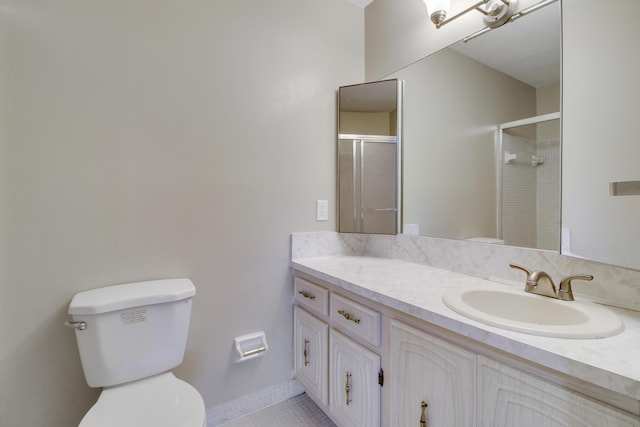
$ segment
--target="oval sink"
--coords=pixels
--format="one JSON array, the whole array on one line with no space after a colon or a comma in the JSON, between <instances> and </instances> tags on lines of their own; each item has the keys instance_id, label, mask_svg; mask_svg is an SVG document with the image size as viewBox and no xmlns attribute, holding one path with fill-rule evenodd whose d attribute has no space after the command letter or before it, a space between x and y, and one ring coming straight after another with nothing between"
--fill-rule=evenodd
<instances>
[{"instance_id":1,"label":"oval sink","mask_svg":"<svg viewBox=\"0 0 640 427\"><path fill-rule=\"evenodd\" d=\"M514 331L535 335L564 338L600 338L616 335L624 329L624 325L619 317L611 311L594 303L577 301L563 301L497 286L495 287L469 288L457 288L449 290L443 297L444 303L457 313L486 324Z\"/></svg>"}]
</instances>

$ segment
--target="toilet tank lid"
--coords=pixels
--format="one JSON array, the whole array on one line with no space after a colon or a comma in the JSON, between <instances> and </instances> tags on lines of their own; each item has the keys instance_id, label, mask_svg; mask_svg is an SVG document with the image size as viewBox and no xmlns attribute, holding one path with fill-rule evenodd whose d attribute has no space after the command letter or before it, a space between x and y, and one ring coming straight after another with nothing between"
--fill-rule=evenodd
<instances>
[{"instance_id":1,"label":"toilet tank lid","mask_svg":"<svg viewBox=\"0 0 640 427\"><path fill-rule=\"evenodd\" d=\"M83 315L104 313L129 308L177 301L189 298L195 295L195 288L190 279L164 279L108 286L78 293L73 298L69 306L68 313L72 315Z\"/></svg>"}]
</instances>

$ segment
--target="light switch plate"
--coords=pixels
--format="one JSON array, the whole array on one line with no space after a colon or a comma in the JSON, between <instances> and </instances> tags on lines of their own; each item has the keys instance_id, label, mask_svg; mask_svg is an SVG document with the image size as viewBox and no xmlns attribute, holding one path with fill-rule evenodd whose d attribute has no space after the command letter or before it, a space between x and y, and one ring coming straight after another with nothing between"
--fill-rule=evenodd
<instances>
[{"instance_id":1,"label":"light switch plate","mask_svg":"<svg viewBox=\"0 0 640 427\"><path fill-rule=\"evenodd\" d=\"M317 200L316 203L316 220L319 221L327 221L328 219L328 200Z\"/></svg>"}]
</instances>

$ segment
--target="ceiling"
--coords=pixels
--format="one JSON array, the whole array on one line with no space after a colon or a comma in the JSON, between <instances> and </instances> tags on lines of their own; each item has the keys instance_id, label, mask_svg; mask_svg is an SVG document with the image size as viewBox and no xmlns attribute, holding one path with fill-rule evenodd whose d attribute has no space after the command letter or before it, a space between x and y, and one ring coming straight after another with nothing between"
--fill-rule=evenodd
<instances>
[{"instance_id":1,"label":"ceiling","mask_svg":"<svg viewBox=\"0 0 640 427\"><path fill-rule=\"evenodd\" d=\"M561 16L559 2L554 2L535 11L521 17L515 21L504 25L465 43L460 42L450 46L455 50L475 60L537 88L543 87L558 83L560 79L561 55ZM347 0L364 8L375 0ZM448 25L456 25L455 22Z\"/></svg>"},{"instance_id":2,"label":"ceiling","mask_svg":"<svg viewBox=\"0 0 640 427\"><path fill-rule=\"evenodd\" d=\"M370 4L373 0L348 0L352 3L364 8L365 7Z\"/></svg>"},{"instance_id":3,"label":"ceiling","mask_svg":"<svg viewBox=\"0 0 640 427\"><path fill-rule=\"evenodd\" d=\"M560 82L561 50L561 17L559 3L555 2L538 10L471 40L467 43L459 42L452 46L453 49L482 63L537 88L551 85Z\"/></svg>"},{"instance_id":4,"label":"ceiling","mask_svg":"<svg viewBox=\"0 0 640 427\"><path fill-rule=\"evenodd\" d=\"M466 43L461 41L451 46L451 48L475 60L537 88L559 83L560 79L561 54L560 31L561 26L559 2L555 2L503 26L490 31ZM395 104L394 97L389 96L389 90L396 90L383 85L371 85L367 91L342 93L345 99L341 99L341 109L348 111L391 111ZM354 3L370 3L372 0L348 0Z\"/></svg>"},{"instance_id":5,"label":"ceiling","mask_svg":"<svg viewBox=\"0 0 640 427\"><path fill-rule=\"evenodd\" d=\"M387 80L349 86L341 87L339 93L340 111L363 112L393 112L397 107L397 86L396 82Z\"/></svg>"}]
</instances>

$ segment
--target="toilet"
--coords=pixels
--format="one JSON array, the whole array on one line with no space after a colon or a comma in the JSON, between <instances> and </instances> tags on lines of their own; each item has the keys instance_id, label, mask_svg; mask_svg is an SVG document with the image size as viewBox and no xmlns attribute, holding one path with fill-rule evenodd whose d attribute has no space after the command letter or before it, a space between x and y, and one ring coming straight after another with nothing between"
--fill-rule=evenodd
<instances>
[{"instance_id":1,"label":"toilet","mask_svg":"<svg viewBox=\"0 0 640 427\"><path fill-rule=\"evenodd\" d=\"M196 289L190 279L168 279L109 286L78 293L72 299L68 311L73 320L64 324L74 328L81 361L86 380L90 387L104 387L97 401L80 422L80 427L206 427L206 417L203 399L194 387L175 377L171 370L182 363L186 346L192 301Z\"/></svg>"}]
</instances>

